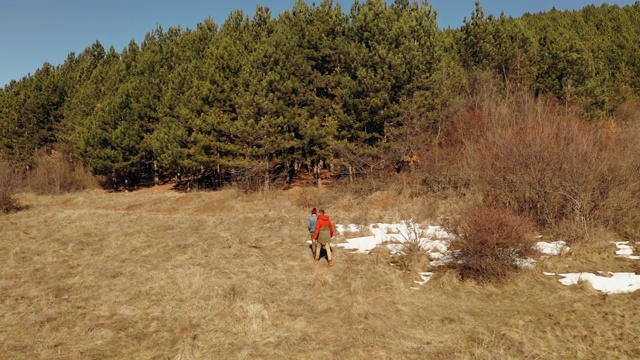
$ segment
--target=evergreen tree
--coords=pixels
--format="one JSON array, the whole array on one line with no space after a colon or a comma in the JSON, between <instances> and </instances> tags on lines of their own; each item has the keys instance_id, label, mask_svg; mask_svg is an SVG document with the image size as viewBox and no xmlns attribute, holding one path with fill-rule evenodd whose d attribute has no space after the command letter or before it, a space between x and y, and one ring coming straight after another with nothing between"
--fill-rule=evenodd
<instances>
[{"instance_id":1,"label":"evergreen tree","mask_svg":"<svg viewBox=\"0 0 640 360\"><path fill-rule=\"evenodd\" d=\"M420 5L416 2L396 1L390 6L379 0L370 0L364 3L356 2L351 10L351 24L350 33L352 41L349 56L351 81L348 91L344 93L342 98L344 113L340 120L338 130L338 141L341 152L359 160L349 164L360 170L370 169L389 139L389 132L396 132L397 128L402 126L402 114L416 101L422 109L432 109L438 104L434 73L441 60L441 48L435 13L426 2Z\"/></svg>"},{"instance_id":2,"label":"evergreen tree","mask_svg":"<svg viewBox=\"0 0 640 360\"><path fill-rule=\"evenodd\" d=\"M195 31L188 30L181 35L175 44L179 58L175 69L171 74L163 93L164 115L148 140L155 158L154 168L163 176L177 176L180 182L182 179L204 181L204 177L216 172L219 164L215 152L217 137L213 130L209 115L215 105L213 99L214 89L208 80L205 64L205 54L210 45L217 37L217 26L211 19L199 24Z\"/></svg>"},{"instance_id":3,"label":"evergreen tree","mask_svg":"<svg viewBox=\"0 0 640 360\"><path fill-rule=\"evenodd\" d=\"M51 64L47 63L35 72L33 76L25 77L19 82L12 83L4 89L0 104L1 108L0 115L0 154L4 155L13 163L23 165L31 165L35 151L42 149L49 149L57 140L56 132L62 119L61 109L63 104L64 92L57 80L55 69Z\"/></svg>"}]
</instances>

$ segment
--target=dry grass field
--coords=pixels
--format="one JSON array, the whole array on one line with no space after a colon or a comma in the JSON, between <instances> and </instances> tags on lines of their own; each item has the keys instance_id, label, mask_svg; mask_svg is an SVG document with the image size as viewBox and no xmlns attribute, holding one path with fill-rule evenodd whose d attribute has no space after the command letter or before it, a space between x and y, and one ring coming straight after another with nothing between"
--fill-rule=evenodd
<instances>
[{"instance_id":1,"label":"dry grass field","mask_svg":"<svg viewBox=\"0 0 640 360\"><path fill-rule=\"evenodd\" d=\"M29 208L0 218L0 359L493 359L640 359L640 293L605 296L586 285L567 287L541 271L637 271L637 262L614 257L614 246L590 243L539 265L537 269L522 272L506 285L481 285L460 281L451 273L440 273L418 290L410 289L418 273L390 266L388 256L380 251L370 255L354 254L338 248L334 268L324 262L314 263L305 241L307 216L311 206L324 207L336 223L396 221L411 213L427 221L448 209L424 198L400 199L397 193L374 193L365 199L301 189L251 195L232 189L215 192L177 193L165 186L128 193L113 193L97 190L57 196L20 194L18 200ZM601 253L590 253L587 248L598 249Z\"/></svg>"}]
</instances>

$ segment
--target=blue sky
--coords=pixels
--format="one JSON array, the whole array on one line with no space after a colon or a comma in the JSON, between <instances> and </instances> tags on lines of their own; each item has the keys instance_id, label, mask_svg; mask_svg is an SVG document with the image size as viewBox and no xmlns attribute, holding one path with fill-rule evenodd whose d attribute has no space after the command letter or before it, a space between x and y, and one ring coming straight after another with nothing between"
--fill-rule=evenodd
<instances>
[{"instance_id":1,"label":"blue sky","mask_svg":"<svg viewBox=\"0 0 640 360\"><path fill-rule=\"evenodd\" d=\"M97 40L106 48L113 46L119 53L133 39L139 44L146 34L160 25L165 29L179 25L183 28L193 28L209 16L218 24L222 24L232 10L241 9L251 17L257 5L261 4L270 8L274 17L281 12L292 7L296 0L238 0L232 1L212 0L5 0L0 0L0 87L13 80L17 80L41 67L45 61L57 66L62 63L70 52L80 53ZM526 12L533 13L547 11L555 6L558 10L579 9L590 4L600 5L601 2L578 0L495 0L480 1L485 13L498 15L503 11L508 16L518 17ZM439 27L460 27L465 16L469 18L475 7L474 0L433 0L429 2L436 11ZM336 0L341 4L343 11L347 12L354 0ZM631 4L636 1L610 1L606 3L622 5Z\"/></svg>"}]
</instances>

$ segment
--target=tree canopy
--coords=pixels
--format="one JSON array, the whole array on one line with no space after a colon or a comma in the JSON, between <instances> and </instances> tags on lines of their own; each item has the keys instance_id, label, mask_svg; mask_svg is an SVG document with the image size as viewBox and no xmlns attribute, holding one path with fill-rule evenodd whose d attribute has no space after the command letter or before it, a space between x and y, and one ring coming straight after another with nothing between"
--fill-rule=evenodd
<instances>
[{"instance_id":1,"label":"tree canopy","mask_svg":"<svg viewBox=\"0 0 640 360\"><path fill-rule=\"evenodd\" d=\"M121 52L103 47L98 40L79 54L71 53L59 67L46 63L33 73L0 89L0 155L17 165L30 166L35 152L64 144L95 174L104 176L115 189L171 178L215 187L237 180L268 187L276 181L290 181L301 168L331 167L337 174L361 174L394 165L421 144L407 141L407 132L435 133L447 120L447 104L467 94L482 73L498 82L498 96L508 97L521 91L547 96L581 108L585 115L595 120L607 118L624 101L640 93L640 3L621 7L614 5L588 6L578 11L552 11L513 18L485 15L479 3L460 29L439 30L435 11L428 2L356 0L348 10L330 0L311 5L300 0L275 18L268 8L259 5L252 17L236 10L220 25L208 18L192 29L158 27L147 34L141 44L132 41Z\"/></svg>"}]
</instances>

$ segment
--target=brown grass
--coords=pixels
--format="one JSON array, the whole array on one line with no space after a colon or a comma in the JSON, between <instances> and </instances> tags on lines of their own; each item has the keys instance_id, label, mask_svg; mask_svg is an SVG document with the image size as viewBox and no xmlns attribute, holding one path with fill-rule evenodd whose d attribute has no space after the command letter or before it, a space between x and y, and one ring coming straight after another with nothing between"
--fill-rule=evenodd
<instances>
[{"instance_id":1,"label":"brown grass","mask_svg":"<svg viewBox=\"0 0 640 360\"><path fill-rule=\"evenodd\" d=\"M129 193L111 193L95 190L59 196L21 194L19 200L31 206L28 210L0 217L0 354L6 359L364 359L568 359L631 359L640 357L636 339L640 329L639 293L604 297L587 286L565 287L538 269L521 273L504 286L482 286L460 281L453 274L442 271L418 290L410 290L418 275L389 266L386 255L360 255L337 249L334 268L313 262L305 241L308 206L294 190L250 195L231 189L217 192L175 193L166 186ZM358 200L336 195L322 205L335 222L348 223L350 212L368 205L371 219L395 217L392 205L398 203L379 195ZM617 264L620 260L613 257L603 264Z\"/></svg>"}]
</instances>

